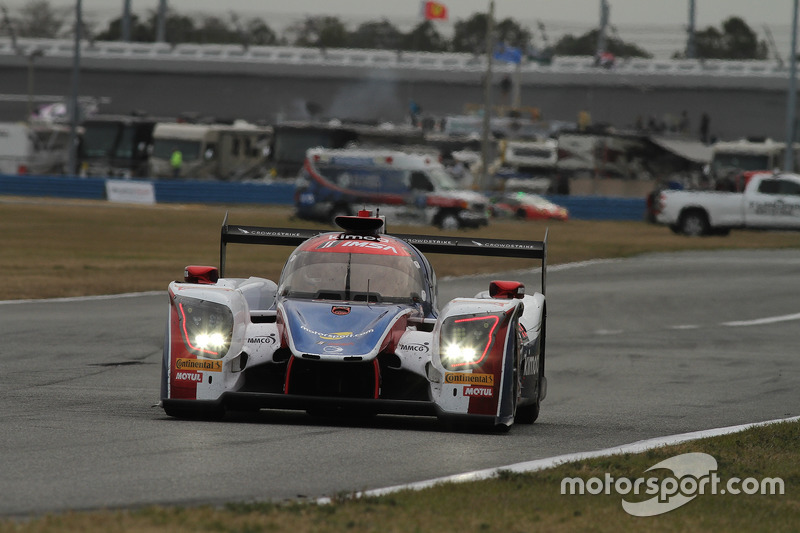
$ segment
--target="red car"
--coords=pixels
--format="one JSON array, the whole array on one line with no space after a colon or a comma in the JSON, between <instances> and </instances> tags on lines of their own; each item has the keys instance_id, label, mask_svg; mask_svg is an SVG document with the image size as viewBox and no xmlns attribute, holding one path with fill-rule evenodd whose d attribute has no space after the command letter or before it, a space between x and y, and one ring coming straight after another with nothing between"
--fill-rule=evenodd
<instances>
[{"instance_id":1,"label":"red car","mask_svg":"<svg viewBox=\"0 0 800 533\"><path fill-rule=\"evenodd\" d=\"M567 221L569 217L568 210L538 195L529 193L519 192L517 193L507 194L495 200L492 207L494 216L499 217L514 217L527 220L546 220L550 219Z\"/></svg>"}]
</instances>

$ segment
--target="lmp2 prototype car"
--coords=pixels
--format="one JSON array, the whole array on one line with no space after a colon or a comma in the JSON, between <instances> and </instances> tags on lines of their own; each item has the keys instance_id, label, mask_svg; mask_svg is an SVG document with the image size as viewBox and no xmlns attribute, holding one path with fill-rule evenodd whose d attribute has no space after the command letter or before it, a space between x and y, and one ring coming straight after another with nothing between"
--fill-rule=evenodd
<instances>
[{"instance_id":1,"label":"lmp2 prototype car","mask_svg":"<svg viewBox=\"0 0 800 533\"><path fill-rule=\"evenodd\" d=\"M160 404L168 415L181 418L219 418L229 411L268 408L305 410L312 414L399 414L436 416L449 424L494 426L504 432L515 422L534 423L546 394L545 361L546 313L546 234L543 242L416 235L383 234L384 220L364 210L356 216L338 216L336 221L343 231L321 232L312 230L229 225L226 217L221 230L220 267L187 266L184 280L169 283L169 314L163 356ZM438 309L436 275L423 252L540 259L542 291L526 295L522 282L495 281L473 298L456 298ZM286 262L278 283L262 278L224 278L227 243L241 243L297 246Z\"/></svg>"}]
</instances>

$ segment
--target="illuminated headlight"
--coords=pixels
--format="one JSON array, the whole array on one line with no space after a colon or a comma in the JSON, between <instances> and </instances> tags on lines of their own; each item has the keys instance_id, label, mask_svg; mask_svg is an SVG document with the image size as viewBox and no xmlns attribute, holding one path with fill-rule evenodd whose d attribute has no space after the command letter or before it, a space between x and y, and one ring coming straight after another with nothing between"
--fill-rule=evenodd
<instances>
[{"instance_id":1,"label":"illuminated headlight","mask_svg":"<svg viewBox=\"0 0 800 533\"><path fill-rule=\"evenodd\" d=\"M231 310L226 306L193 298L176 297L176 305L182 334L184 342L191 352L199 357L220 359L226 355L230 346L233 328L233 316Z\"/></svg>"},{"instance_id":2,"label":"illuminated headlight","mask_svg":"<svg viewBox=\"0 0 800 533\"><path fill-rule=\"evenodd\" d=\"M440 335L440 356L443 366L448 369L457 369L477 365L484 361L491 348L494 341L495 332L501 317L493 315L473 317L449 317L443 322Z\"/></svg>"}]
</instances>

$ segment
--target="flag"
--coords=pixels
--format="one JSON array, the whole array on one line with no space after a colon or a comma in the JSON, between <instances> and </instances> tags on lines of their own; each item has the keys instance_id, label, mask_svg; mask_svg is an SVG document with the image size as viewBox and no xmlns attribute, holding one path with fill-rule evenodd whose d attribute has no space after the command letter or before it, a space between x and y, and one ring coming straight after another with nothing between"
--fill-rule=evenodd
<instances>
[{"instance_id":1,"label":"flag","mask_svg":"<svg viewBox=\"0 0 800 533\"><path fill-rule=\"evenodd\" d=\"M502 61L518 64L522 62L522 50L504 44L500 44L495 47L493 58Z\"/></svg>"},{"instance_id":2,"label":"flag","mask_svg":"<svg viewBox=\"0 0 800 533\"><path fill-rule=\"evenodd\" d=\"M448 16L447 7L442 3L431 1L422 1L422 12L425 20L447 20Z\"/></svg>"}]
</instances>

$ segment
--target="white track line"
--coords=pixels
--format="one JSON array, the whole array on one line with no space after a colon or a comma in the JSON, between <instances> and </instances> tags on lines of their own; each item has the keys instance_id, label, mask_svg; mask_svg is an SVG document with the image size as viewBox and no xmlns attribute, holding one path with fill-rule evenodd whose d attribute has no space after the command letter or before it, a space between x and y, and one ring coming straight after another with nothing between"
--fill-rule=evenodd
<instances>
[{"instance_id":1,"label":"white track line","mask_svg":"<svg viewBox=\"0 0 800 533\"><path fill-rule=\"evenodd\" d=\"M800 312L795 314L784 315L744 321L735 321L722 323L719 325L732 327L739 326L745 326L769 324L788 321L800 320Z\"/></svg>"},{"instance_id":2,"label":"white track line","mask_svg":"<svg viewBox=\"0 0 800 533\"><path fill-rule=\"evenodd\" d=\"M0 300L0 305L6 305L28 303L76 302L83 301L102 300L152 295L166 293L166 287L163 291L149 291L137 293L130 293L106 295L74 297L12 300ZM622 259L597 259L556 265L548 267L548 271L558 271L616 262L622 261ZM467 279L479 277L489 277L494 275L490 273L461 276L454 276L440 277L438 281L450 281L462 279ZM541 272L541 267L530 269L522 269L505 273L532 273Z\"/></svg>"},{"instance_id":3,"label":"white track line","mask_svg":"<svg viewBox=\"0 0 800 533\"><path fill-rule=\"evenodd\" d=\"M476 481L488 479L497 476L500 471L510 471L520 473L538 471L558 466L564 463L600 457L630 453L640 453L650 449L671 445L704 438L720 436L743 431L755 427L785 422L795 422L800 421L800 416L795 417L699 431L660 437L639 441L616 447L593 451L568 454L519 463L507 466L464 473L408 484L375 489L356 493L354 497L380 496L404 490L420 490L444 483L455 483ZM317 504L327 504L331 502L331 498L319 498Z\"/></svg>"},{"instance_id":4,"label":"white track line","mask_svg":"<svg viewBox=\"0 0 800 533\"><path fill-rule=\"evenodd\" d=\"M0 305L6 305L32 303L45 303L74 302L115 299L118 298L128 298L166 294L166 290L162 291L152 291L106 295L71 297L40 299L32 299L8 300L0 301Z\"/></svg>"}]
</instances>

